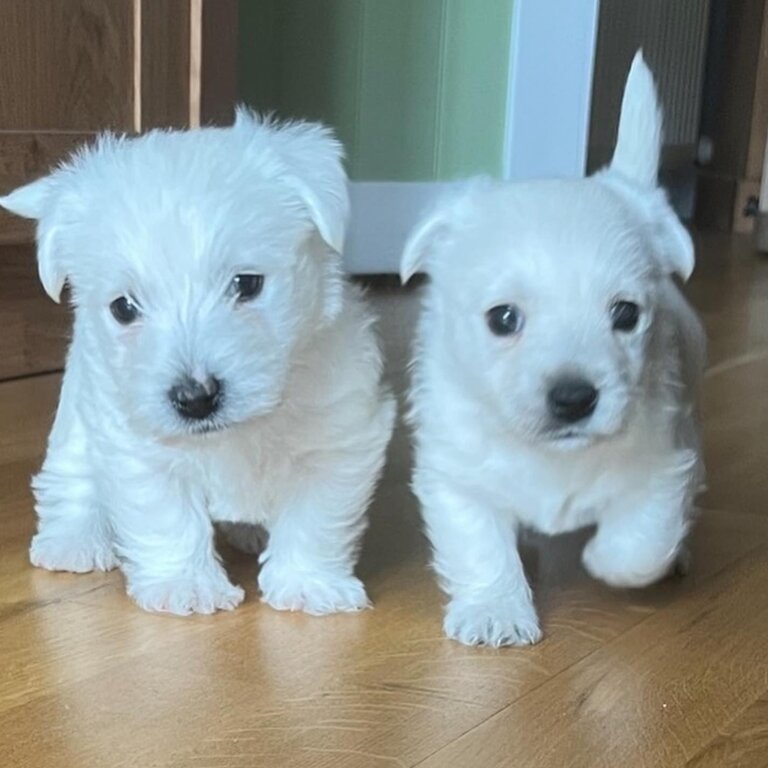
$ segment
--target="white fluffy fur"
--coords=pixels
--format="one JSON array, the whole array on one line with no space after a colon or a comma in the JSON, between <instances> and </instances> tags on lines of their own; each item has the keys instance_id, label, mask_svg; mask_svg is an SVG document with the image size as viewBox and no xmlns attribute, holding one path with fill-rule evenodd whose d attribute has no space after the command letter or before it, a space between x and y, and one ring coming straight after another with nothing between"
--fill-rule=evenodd
<instances>
[{"instance_id":1,"label":"white fluffy fur","mask_svg":"<svg viewBox=\"0 0 768 768\"><path fill-rule=\"evenodd\" d=\"M584 566L596 577L616 586L644 586L667 574L679 553L690 522L693 498L703 477L695 405L705 346L701 325L672 280L672 272L686 279L694 266L691 240L656 185L661 125L652 76L638 53L627 83L615 160L609 168L588 179L507 184L478 180L435 210L413 234L403 256L403 279L421 268L430 274L416 345L411 399L416 445L414 485L434 550L434 565L449 599L443 629L462 643L496 645L535 643L542 635L515 541L522 525L553 535L596 523L597 531L583 553ZM569 431L553 428L545 400L552 379L574 372L593 381L601 392L595 413ZM492 336L485 321L485 311L499 304L516 304L526 313L523 331L514 337ZM608 309L617 298L636 302L643 310L637 330L626 334L613 331Z\"/></svg>"},{"instance_id":2,"label":"white fluffy fur","mask_svg":"<svg viewBox=\"0 0 768 768\"><path fill-rule=\"evenodd\" d=\"M276 608L319 614L365 608L368 597L353 572L369 499L381 469L394 418L394 400L380 384L381 358L369 313L357 290L344 283L339 262L349 205L340 147L325 128L310 124L269 124L241 110L233 128L153 133L134 139L105 136L47 177L0 199L7 209L38 220L39 271L44 287L56 301L67 280L75 306L74 338L68 356L59 406L42 471L34 480L39 525L31 546L31 562L47 569L80 572L121 566L130 596L144 609L184 614L235 608L244 590L231 584L215 552L213 520L262 525L269 533L259 578L264 600ZM221 409L203 424L185 422L169 403L168 390L183 375L219 377L225 389ZM263 292L251 302L237 303L228 288L237 273L264 274ZM119 296L133 296L143 312L135 324L120 326L108 307Z\"/></svg>"}]
</instances>

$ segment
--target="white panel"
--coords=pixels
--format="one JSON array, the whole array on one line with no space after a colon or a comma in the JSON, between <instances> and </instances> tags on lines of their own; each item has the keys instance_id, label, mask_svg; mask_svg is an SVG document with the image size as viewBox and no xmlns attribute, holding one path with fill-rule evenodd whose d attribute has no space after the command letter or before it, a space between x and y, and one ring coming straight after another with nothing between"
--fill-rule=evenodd
<instances>
[{"instance_id":1,"label":"white panel","mask_svg":"<svg viewBox=\"0 0 768 768\"><path fill-rule=\"evenodd\" d=\"M515 18L513 24L509 83L507 139L504 164L507 179L518 180L542 177L579 177L585 173L594 54L599 6L599 0L518 0L515 5Z\"/></svg>"}]
</instances>

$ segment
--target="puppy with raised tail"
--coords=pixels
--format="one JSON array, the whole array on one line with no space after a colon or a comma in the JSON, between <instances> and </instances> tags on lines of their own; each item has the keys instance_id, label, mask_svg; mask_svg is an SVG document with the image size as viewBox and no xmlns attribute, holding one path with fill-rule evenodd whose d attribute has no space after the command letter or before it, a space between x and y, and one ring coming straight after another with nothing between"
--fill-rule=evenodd
<instances>
[{"instance_id":1,"label":"puppy with raised tail","mask_svg":"<svg viewBox=\"0 0 768 768\"><path fill-rule=\"evenodd\" d=\"M37 221L39 274L47 292L57 302L67 281L75 308L74 334L67 360L59 405L42 470L33 481L39 525L29 553L34 565L53 570L81 572L122 567L130 596L146 610L185 614L231 609L243 600L243 589L230 583L215 551L213 520L263 526L269 534L258 581L265 601L276 608L319 614L363 609L368 603L364 587L353 573L367 505L382 467L394 417L394 401L380 382L382 364L370 314L357 291L342 279L340 255L349 210L340 146L326 129L312 124L272 124L241 110L232 128L153 133L133 139L104 136L93 147L81 150L51 175L0 198L0 206Z\"/></svg>"},{"instance_id":2,"label":"puppy with raised tail","mask_svg":"<svg viewBox=\"0 0 768 768\"><path fill-rule=\"evenodd\" d=\"M411 418L415 428L416 464L413 482L434 551L434 567L449 598L444 621L445 634L463 643L496 646L536 643L542 634L516 545L519 528L528 526L550 535L596 524L596 533L583 552L583 564L593 576L618 587L641 587L662 578L675 564L689 526L694 496L703 478L695 397L703 366L705 342L701 326L672 278L687 279L695 266L692 242L657 185L662 121L651 73L638 52L627 80L615 153L610 167L587 179L508 184L485 181L474 182L434 211L412 234L401 261L403 281L420 269L430 274L415 350Z\"/></svg>"}]
</instances>

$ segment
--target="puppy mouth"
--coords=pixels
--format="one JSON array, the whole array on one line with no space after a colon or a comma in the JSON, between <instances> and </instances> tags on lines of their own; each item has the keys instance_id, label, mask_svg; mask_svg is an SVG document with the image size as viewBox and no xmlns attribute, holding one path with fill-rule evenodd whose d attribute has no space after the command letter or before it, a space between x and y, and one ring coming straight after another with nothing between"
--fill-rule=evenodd
<instances>
[{"instance_id":1,"label":"puppy mouth","mask_svg":"<svg viewBox=\"0 0 768 768\"><path fill-rule=\"evenodd\" d=\"M229 423L213 420L202 422L185 422L185 427L187 432L192 435L208 435L225 431L227 429L231 426Z\"/></svg>"},{"instance_id":2,"label":"puppy mouth","mask_svg":"<svg viewBox=\"0 0 768 768\"><path fill-rule=\"evenodd\" d=\"M581 429L569 428L570 429L551 430L545 433L544 437L547 442L557 448L568 450L583 448L590 445L600 438L601 436Z\"/></svg>"},{"instance_id":3,"label":"puppy mouth","mask_svg":"<svg viewBox=\"0 0 768 768\"><path fill-rule=\"evenodd\" d=\"M283 399L277 399L244 416L224 419L218 414L204 420L183 420L183 428L185 433L194 436L202 436L218 434L248 423L274 412L283 405Z\"/></svg>"},{"instance_id":4,"label":"puppy mouth","mask_svg":"<svg viewBox=\"0 0 768 768\"><path fill-rule=\"evenodd\" d=\"M557 449L566 450L575 450L587 448L603 441L612 439L622 432L623 425L617 429L600 429L594 428L590 429L585 426L557 427L552 427L546 430L542 434L543 441Z\"/></svg>"}]
</instances>

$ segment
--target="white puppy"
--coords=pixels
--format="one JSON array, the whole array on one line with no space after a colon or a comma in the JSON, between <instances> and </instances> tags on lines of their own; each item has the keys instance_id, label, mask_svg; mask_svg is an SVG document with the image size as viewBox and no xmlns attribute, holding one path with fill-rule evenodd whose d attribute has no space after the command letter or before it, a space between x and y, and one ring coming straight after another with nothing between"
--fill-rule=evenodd
<instances>
[{"instance_id":1,"label":"white puppy","mask_svg":"<svg viewBox=\"0 0 768 768\"><path fill-rule=\"evenodd\" d=\"M582 554L588 572L614 586L644 586L670 571L687 532L693 498L702 477L695 405L697 384L703 366L704 338L699 323L670 276L689 277L694 265L693 244L656 184L662 126L652 76L638 53L627 81L616 151L610 168L588 179L508 184L478 181L439 208L418 227L407 245L401 266L404 281L421 268L431 275L418 334L411 400L416 443L415 491L421 502L439 579L450 598L443 627L449 636L467 644L507 645L535 643L542 635L517 549L517 530L524 525L552 535L596 523L598 530Z\"/></svg>"},{"instance_id":2,"label":"white puppy","mask_svg":"<svg viewBox=\"0 0 768 768\"><path fill-rule=\"evenodd\" d=\"M319 614L362 609L368 604L363 586L353 574L366 508L381 469L394 418L394 401L380 383L381 359L370 316L358 292L342 279L340 255L349 208L340 146L326 129L312 124L269 124L241 110L233 128L153 133L133 139L105 136L47 177L0 198L0 204L19 215L38 219L38 267L45 290L57 301L67 281L75 304L74 336L67 360L59 407L42 470L33 482L40 524L31 546L31 562L47 569L80 572L121 566L131 595L143 609L183 614L233 608L243 599L243 590L231 584L215 552L212 520L262 524L270 534L258 580L266 602L276 608Z\"/></svg>"}]
</instances>

